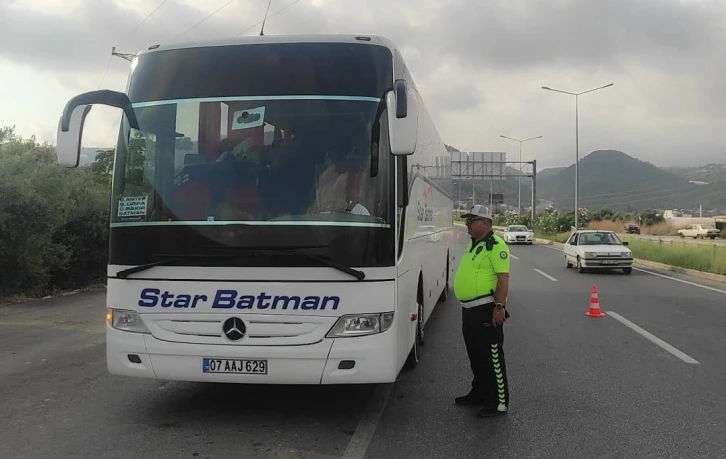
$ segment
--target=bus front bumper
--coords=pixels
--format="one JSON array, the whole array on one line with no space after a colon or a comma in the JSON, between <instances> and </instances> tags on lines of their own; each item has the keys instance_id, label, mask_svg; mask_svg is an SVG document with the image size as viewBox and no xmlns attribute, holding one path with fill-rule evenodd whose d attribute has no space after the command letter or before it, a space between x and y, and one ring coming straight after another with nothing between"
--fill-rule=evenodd
<instances>
[{"instance_id":1,"label":"bus front bumper","mask_svg":"<svg viewBox=\"0 0 726 459\"><path fill-rule=\"evenodd\" d=\"M314 344L290 346L242 346L190 344L166 342L147 334L123 332L107 326L107 363L109 372L114 375L180 381L255 384L345 384L388 383L396 381L397 371L395 334L390 332L355 338L326 338ZM267 374L207 373L203 371L205 358L220 359L266 360ZM349 369L351 360L355 364Z\"/></svg>"}]
</instances>

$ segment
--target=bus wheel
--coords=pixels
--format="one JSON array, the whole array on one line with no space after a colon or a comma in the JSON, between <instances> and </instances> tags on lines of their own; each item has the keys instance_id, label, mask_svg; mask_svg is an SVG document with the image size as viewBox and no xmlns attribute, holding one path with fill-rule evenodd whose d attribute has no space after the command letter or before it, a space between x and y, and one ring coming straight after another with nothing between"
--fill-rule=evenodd
<instances>
[{"instance_id":1,"label":"bus wheel","mask_svg":"<svg viewBox=\"0 0 726 459\"><path fill-rule=\"evenodd\" d=\"M449 258L449 254L447 253L446 271L445 278L445 283L444 288L439 298L439 302L444 302L447 300L449 292L450 272Z\"/></svg>"},{"instance_id":2,"label":"bus wheel","mask_svg":"<svg viewBox=\"0 0 726 459\"><path fill-rule=\"evenodd\" d=\"M424 314L423 303L421 299L418 300L417 315L417 321L416 334L413 345L407 359L405 366L410 369L415 368L420 360L419 348L424 345Z\"/></svg>"}]
</instances>

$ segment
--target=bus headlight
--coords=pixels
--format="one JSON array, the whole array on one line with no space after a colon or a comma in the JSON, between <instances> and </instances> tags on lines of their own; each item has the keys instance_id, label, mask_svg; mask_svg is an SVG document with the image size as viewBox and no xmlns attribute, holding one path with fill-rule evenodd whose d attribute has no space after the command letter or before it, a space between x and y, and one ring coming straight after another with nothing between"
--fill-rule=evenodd
<instances>
[{"instance_id":1,"label":"bus headlight","mask_svg":"<svg viewBox=\"0 0 726 459\"><path fill-rule=\"evenodd\" d=\"M108 308L107 310L106 321L110 327L121 331L139 333L150 333L150 332L141 319L140 315L136 311L124 310L120 310Z\"/></svg>"},{"instance_id":2,"label":"bus headlight","mask_svg":"<svg viewBox=\"0 0 726 459\"><path fill-rule=\"evenodd\" d=\"M331 329L327 336L330 338L355 337L381 333L390 328L393 322L394 314L393 312L378 314L364 314L350 315L341 317Z\"/></svg>"}]
</instances>

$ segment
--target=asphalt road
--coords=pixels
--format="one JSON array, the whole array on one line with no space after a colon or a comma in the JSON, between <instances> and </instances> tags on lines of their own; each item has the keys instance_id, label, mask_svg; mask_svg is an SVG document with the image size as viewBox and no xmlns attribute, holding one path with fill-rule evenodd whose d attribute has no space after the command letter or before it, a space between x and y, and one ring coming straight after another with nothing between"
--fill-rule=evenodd
<instances>
[{"instance_id":1,"label":"asphalt road","mask_svg":"<svg viewBox=\"0 0 726 459\"><path fill-rule=\"evenodd\" d=\"M83 294L0 308L0 458L419 458L723 458L726 444L726 287L680 276L686 283L636 270L631 274L581 274L565 268L562 252L542 245L512 247L512 278L505 346L511 397L510 413L494 419L478 419L474 408L454 406L453 398L468 391L470 373L460 332L460 309L453 298L437 307L428 328L419 368L402 372L396 384L379 386L307 387L244 386L166 382L110 377L106 370L103 320L105 299L102 293ZM586 317L592 284L597 284L601 306L609 315L600 319Z\"/></svg>"}]
</instances>

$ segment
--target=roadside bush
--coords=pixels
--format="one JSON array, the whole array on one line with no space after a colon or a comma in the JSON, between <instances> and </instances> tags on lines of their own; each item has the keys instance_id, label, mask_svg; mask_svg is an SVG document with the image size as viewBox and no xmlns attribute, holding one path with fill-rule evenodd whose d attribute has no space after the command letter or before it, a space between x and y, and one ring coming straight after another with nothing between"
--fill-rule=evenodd
<instances>
[{"instance_id":1,"label":"roadside bush","mask_svg":"<svg viewBox=\"0 0 726 459\"><path fill-rule=\"evenodd\" d=\"M537 216L536 221L532 222L531 216L527 215L520 217L513 213L508 212L495 216L494 224L499 226L518 225L524 225L541 235L553 235L563 233L569 233L574 224L574 212L561 212L552 208L548 208L544 212ZM580 226L586 227L591 218L587 209L581 207L580 212Z\"/></svg>"},{"instance_id":2,"label":"roadside bush","mask_svg":"<svg viewBox=\"0 0 726 459\"><path fill-rule=\"evenodd\" d=\"M67 170L58 166L54 147L36 142L35 138L25 139L15 134L13 128L1 128L0 133L0 296L23 294L28 295L42 295L56 290L82 287L92 280L102 278L105 269L108 234L108 210L109 192L108 181L89 168Z\"/></svg>"}]
</instances>

